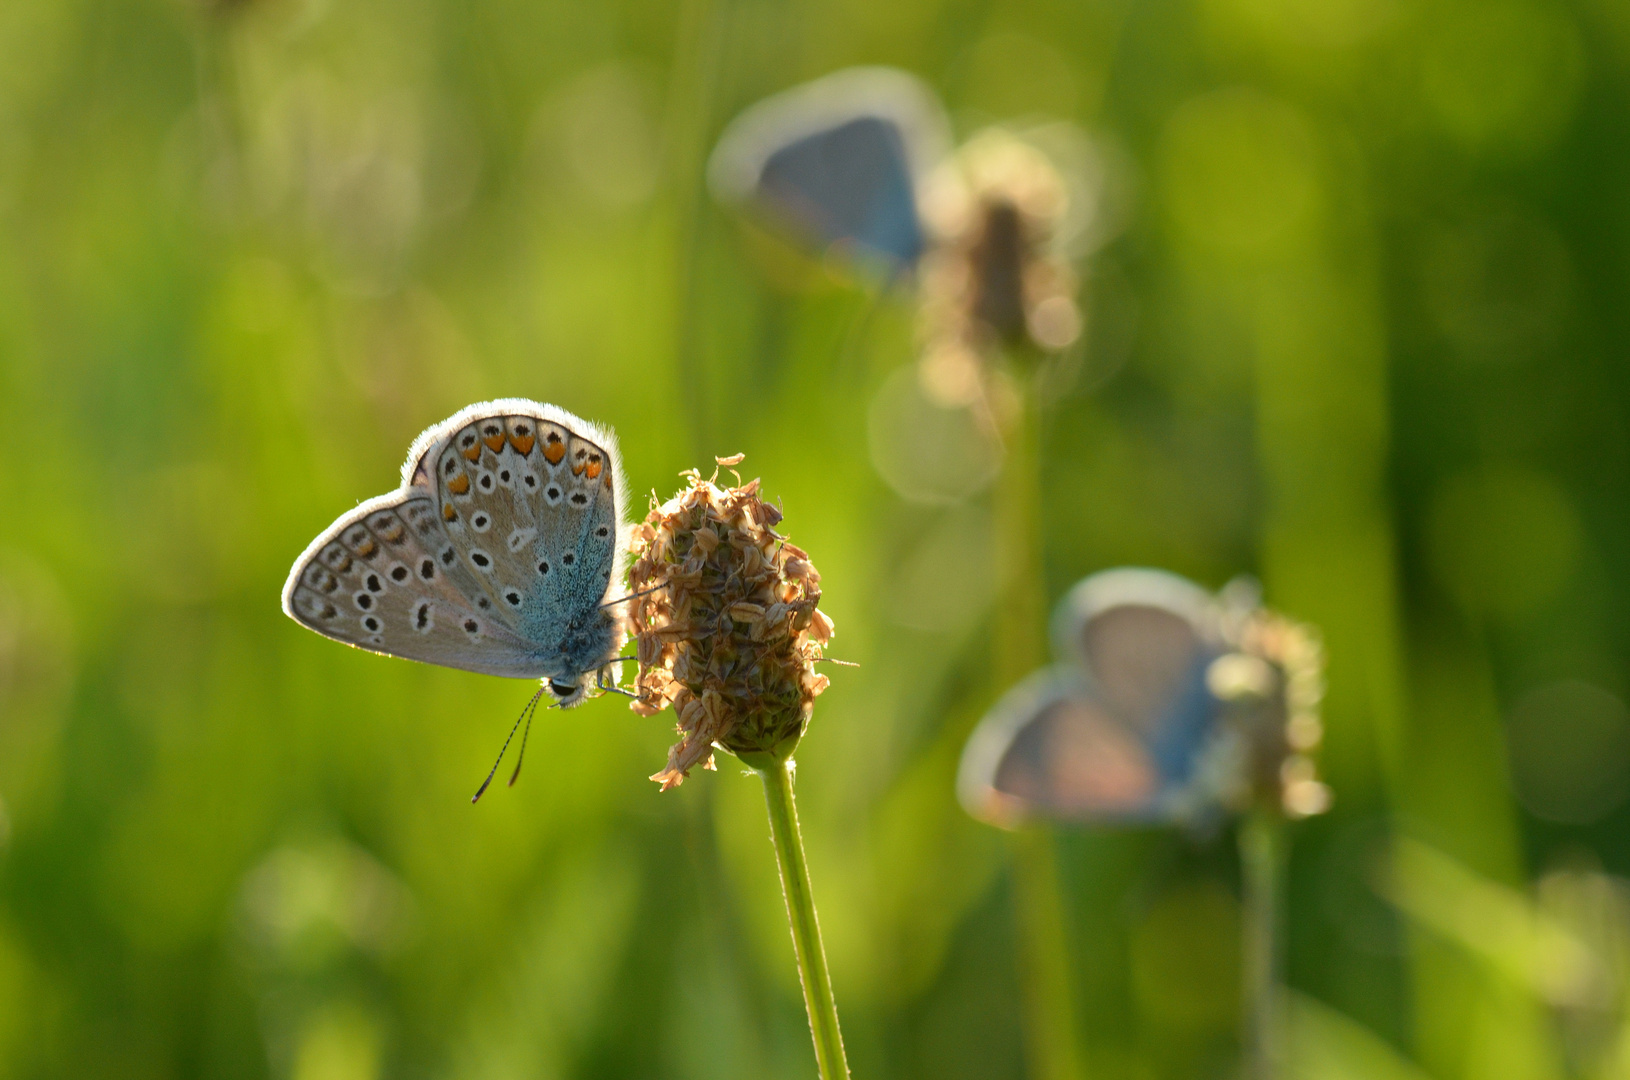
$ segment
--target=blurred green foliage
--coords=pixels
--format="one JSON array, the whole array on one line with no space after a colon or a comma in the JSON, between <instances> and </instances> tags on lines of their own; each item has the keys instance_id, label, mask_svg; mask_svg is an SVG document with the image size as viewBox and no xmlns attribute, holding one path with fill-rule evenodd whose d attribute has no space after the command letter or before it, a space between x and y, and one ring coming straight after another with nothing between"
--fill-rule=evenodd
<instances>
[{"instance_id":1,"label":"blurred green foliage","mask_svg":"<svg viewBox=\"0 0 1630 1080\"><path fill-rule=\"evenodd\" d=\"M1008 846L955 807L951 782L962 740L989 701L995 565L989 492L952 507L907 503L882 482L868 454L868 403L913 353L911 307L820 272L792 284L706 196L702 163L724 121L762 95L850 63L896 63L936 85L963 136L990 121L1048 116L1075 120L1108 151L1126 228L1085 270L1089 329L1074 387L1051 400L1040 439L1047 595L1118 562L1165 566L1213 586L1249 570L1275 607L1324 627L1331 661L1325 769L1337 808L1295 828L1288 913L1293 1061L1298 1076L1493 1080L1627 1075L1623 1013L1630 823L1630 618L1630 8L1615 0L1054 0L592 5L508 0L33 0L0 5L0 415L10 450L0 488L0 1077L797 1077L813 1073L759 790L731 761L660 798L652 784L669 732L610 699L542 720L520 785L467 805L527 687L373 657L319 639L279 614L276 594L294 554L341 510L388 487L414 433L471 401L502 394L544 398L618 429L635 492L670 493L679 469L741 450L820 567L843 658L800 755L802 816L852 1062L859 1077L1014 1077L1023 1074ZM1229 843L1145 831L1059 835L1085 1073L1128 1080L1228 1076L1237 1057L1237 872Z\"/></svg>"}]
</instances>

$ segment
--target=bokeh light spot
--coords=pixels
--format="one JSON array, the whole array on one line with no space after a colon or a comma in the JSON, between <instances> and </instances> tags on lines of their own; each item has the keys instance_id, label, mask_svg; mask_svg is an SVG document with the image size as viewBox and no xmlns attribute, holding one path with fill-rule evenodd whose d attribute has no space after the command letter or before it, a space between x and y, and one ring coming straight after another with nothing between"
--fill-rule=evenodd
<instances>
[{"instance_id":1,"label":"bokeh light spot","mask_svg":"<svg viewBox=\"0 0 1630 1080\"><path fill-rule=\"evenodd\" d=\"M1521 0L1476 1L1444 5L1423 38L1422 89L1424 100L1445 132L1468 149L1527 150L1550 142L1571 118L1582 76L1583 52L1577 28L1562 11Z\"/></svg>"},{"instance_id":2,"label":"bokeh light spot","mask_svg":"<svg viewBox=\"0 0 1630 1080\"><path fill-rule=\"evenodd\" d=\"M1582 527L1568 495L1547 475L1530 469L1505 467L1458 476L1445 483L1436 496L1429 524L1429 545L1435 571L1457 600L1469 611L1511 618L1528 614L1561 592L1576 568L1583 542Z\"/></svg>"},{"instance_id":3,"label":"bokeh light spot","mask_svg":"<svg viewBox=\"0 0 1630 1080\"><path fill-rule=\"evenodd\" d=\"M1250 90L1224 90L1193 99L1176 110L1166 128L1163 151L1167 206L1182 238L1228 255L1261 254L1282 246L1312 218L1320 195L1314 137L1300 114L1287 104Z\"/></svg>"},{"instance_id":4,"label":"bokeh light spot","mask_svg":"<svg viewBox=\"0 0 1630 1080\"><path fill-rule=\"evenodd\" d=\"M1507 737L1512 786L1518 799L1535 816L1558 823L1591 824L1621 804L1630 792L1630 712L1617 696L1581 680L1563 680L1534 690L1521 699L1508 718Z\"/></svg>"}]
</instances>

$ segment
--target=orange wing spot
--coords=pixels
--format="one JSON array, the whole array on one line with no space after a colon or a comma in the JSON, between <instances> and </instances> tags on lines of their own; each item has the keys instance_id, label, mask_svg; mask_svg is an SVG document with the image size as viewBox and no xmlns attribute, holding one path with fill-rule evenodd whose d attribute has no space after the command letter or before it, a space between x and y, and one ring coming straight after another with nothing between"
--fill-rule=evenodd
<instances>
[{"instance_id":1,"label":"orange wing spot","mask_svg":"<svg viewBox=\"0 0 1630 1080\"><path fill-rule=\"evenodd\" d=\"M551 436L544 451L544 456L550 464L557 465L562 461L565 455L565 445L558 438Z\"/></svg>"},{"instance_id":2,"label":"orange wing spot","mask_svg":"<svg viewBox=\"0 0 1630 1080\"><path fill-rule=\"evenodd\" d=\"M456 520L458 516L456 508L450 504L445 504L443 510L443 514L444 520L451 522Z\"/></svg>"},{"instance_id":3,"label":"orange wing spot","mask_svg":"<svg viewBox=\"0 0 1630 1080\"><path fill-rule=\"evenodd\" d=\"M585 463L580 462L571 466L571 470L574 475L582 475L586 467Z\"/></svg>"},{"instance_id":4,"label":"orange wing spot","mask_svg":"<svg viewBox=\"0 0 1630 1080\"><path fill-rule=\"evenodd\" d=\"M470 480L468 475L462 473L447 483L447 489L454 494L459 495L466 494L470 488Z\"/></svg>"},{"instance_id":5,"label":"orange wing spot","mask_svg":"<svg viewBox=\"0 0 1630 1080\"><path fill-rule=\"evenodd\" d=\"M530 435L525 436L515 435L510 435L510 442L516 452L523 456L528 455L535 443L535 437Z\"/></svg>"},{"instance_id":6,"label":"orange wing spot","mask_svg":"<svg viewBox=\"0 0 1630 1080\"><path fill-rule=\"evenodd\" d=\"M586 467L586 472L588 479L593 480L598 478L602 471L602 465L598 458L591 458Z\"/></svg>"},{"instance_id":7,"label":"orange wing spot","mask_svg":"<svg viewBox=\"0 0 1630 1080\"><path fill-rule=\"evenodd\" d=\"M484 441L488 447L496 453L501 451L506 441L506 436L501 432L497 433L499 434L487 436Z\"/></svg>"},{"instance_id":8,"label":"orange wing spot","mask_svg":"<svg viewBox=\"0 0 1630 1080\"><path fill-rule=\"evenodd\" d=\"M612 474L608 472L605 473L603 482L605 488L610 492L613 488Z\"/></svg>"},{"instance_id":9,"label":"orange wing spot","mask_svg":"<svg viewBox=\"0 0 1630 1080\"><path fill-rule=\"evenodd\" d=\"M474 462L479 461L481 456L482 446L480 442L473 443L469 448L462 451L464 457L468 460Z\"/></svg>"},{"instance_id":10,"label":"orange wing spot","mask_svg":"<svg viewBox=\"0 0 1630 1080\"><path fill-rule=\"evenodd\" d=\"M365 559L372 557L378 550L377 546L371 538L365 540L356 547L355 552L358 557Z\"/></svg>"}]
</instances>

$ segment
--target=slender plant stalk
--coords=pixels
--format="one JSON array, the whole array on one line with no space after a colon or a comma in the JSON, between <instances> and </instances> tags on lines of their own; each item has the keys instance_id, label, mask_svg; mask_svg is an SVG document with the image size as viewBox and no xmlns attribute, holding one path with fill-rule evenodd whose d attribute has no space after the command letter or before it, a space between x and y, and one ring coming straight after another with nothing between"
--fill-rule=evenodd
<instances>
[{"instance_id":1,"label":"slender plant stalk","mask_svg":"<svg viewBox=\"0 0 1630 1080\"><path fill-rule=\"evenodd\" d=\"M1035 827L1013 834L1010 849L1013 855L1015 904L1021 951L1020 974L1025 1024L1026 1048L1033 1076L1040 1080L1079 1080L1083 1074L1075 1032L1074 998L1069 970L1065 915L1052 829Z\"/></svg>"},{"instance_id":2,"label":"slender plant stalk","mask_svg":"<svg viewBox=\"0 0 1630 1080\"><path fill-rule=\"evenodd\" d=\"M1280 895L1284 846L1283 820L1271 809L1260 808L1252 811L1240 825L1239 836L1242 871L1242 948L1245 1014L1243 1036L1246 1080L1276 1080L1283 1072L1283 1041L1280 981Z\"/></svg>"},{"instance_id":3,"label":"slender plant stalk","mask_svg":"<svg viewBox=\"0 0 1630 1080\"><path fill-rule=\"evenodd\" d=\"M997 557L1001 581L993 670L1002 686L1011 685L1045 663L1045 585L1041 560L1039 442L1035 378L1010 364L1014 393L1011 401L993 400L1005 447L1005 462L995 501ZM1020 976L1026 1052L1031 1074L1039 1080L1081 1080L1082 1058L1077 1038L1065 914L1053 834L1045 825L1037 825L1011 838L1015 906L1020 940Z\"/></svg>"},{"instance_id":4,"label":"slender plant stalk","mask_svg":"<svg viewBox=\"0 0 1630 1080\"><path fill-rule=\"evenodd\" d=\"M757 768L763 784L799 972L811 1028L820 1080L848 1080L849 1075L829 971L820 934L795 806L791 762L777 761Z\"/></svg>"}]
</instances>

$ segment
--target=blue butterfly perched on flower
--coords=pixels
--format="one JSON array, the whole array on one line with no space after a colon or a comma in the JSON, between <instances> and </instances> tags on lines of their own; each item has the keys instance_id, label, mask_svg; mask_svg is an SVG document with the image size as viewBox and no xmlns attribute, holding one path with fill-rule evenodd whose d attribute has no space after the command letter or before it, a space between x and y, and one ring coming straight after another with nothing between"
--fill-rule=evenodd
<instances>
[{"instance_id":1,"label":"blue butterfly perched on flower","mask_svg":"<svg viewBox=\"0 0 1630 1080\"><path fill-rule=\"evenodd\" d=\"M945 110L922 80L890 67L844 69L766 99L745 110L724 131L709 162L710 184L718 199L823 258L830 255L892 283L913 278L922 285L926 339L931 349L951 337L967 348L982 348L990 335L1009 345L1027 342L1044 350L1061 349L1081 330L1070 261L1089 241L1102 241L1098 194L1100 162L1078 131L1056 124L1025 135L997 127L977 133L952 153ZM1067 150L1068 168L1043 143Z\"/></svg>"},{"instance_id":2,"label":"blue butterfly perched on flower","mask_svg":"<svg viewBox=\"0 0 1630 1080\"><path fill-rule=\"evenodd\" d=\"M1158 570L1123 568L1098 573L1077 584L1059 605L1052 628L1058 663L1011 689L986 716L966 744L958 779L959 797L970 814L1008 828L1028 821L1203 824L1261 801L1272 801L1294 817L1321 812L1329 803L1329 790L1316 779L1310 755L1323 735L1317 711L1321 690L1322 653L1310 629L1260 608L1251 587L1235 583L1216 597L1186 579Z\"/></svg>"},{"instance_id":3,"label":"blue butterfly perched on flower","mask_svg":"<svg viewBox=\"0 0 1630 1080\"><path fill-rule=\"evenodd\" d=\"M284 613L322 635L375 652L491 675L542 679L564 708L577 704L604 680L627 635L612 605L625 573L625 482L614 434L558 408L521 398L475 404L424 431L411 445L397 490L368 500L340 517L311 543L295 562L282 592Z\"/></svg>"}]
</instances>

